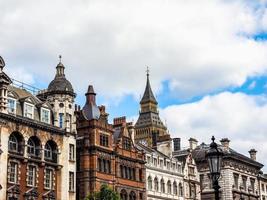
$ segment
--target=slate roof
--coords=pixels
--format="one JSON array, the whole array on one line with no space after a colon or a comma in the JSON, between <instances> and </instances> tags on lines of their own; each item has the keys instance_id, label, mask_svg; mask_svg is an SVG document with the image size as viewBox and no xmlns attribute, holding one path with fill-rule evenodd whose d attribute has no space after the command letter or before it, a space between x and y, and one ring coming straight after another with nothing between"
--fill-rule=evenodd
<instances>
[{"instance_id":1,"label":"slate roof","mask_svg":"<svg viewBox=\"0 0 267 200\"><path fill-rule=\"evenodd\" d=\"M147 74L147 81L145 90L142 98L140 102L140 104L149 103L147 102L152 102L156 104L158 104L154 95L151 88L149 78L149 74Z\"/></svg>"},{"instance_id":2,"label":"slate roof","mask_svg":"<svg viewBox=\"0 0 267 200\"><path fill-rule=\"evenodd\" d=\"M237 160L244 163L251 165L258 168L262 168L264 165L242 154L241 154L230 148L229 147L229 151L227 151L221 146L223 145L218 145L223 151L224 155L224 159L228 159L226 158ZM209 149L209 145L203 143L197 147L193 151L193 156L196 161L197 162L201 162L206 161L205 155L207 150Z\"/></svg>"}]
</instances>

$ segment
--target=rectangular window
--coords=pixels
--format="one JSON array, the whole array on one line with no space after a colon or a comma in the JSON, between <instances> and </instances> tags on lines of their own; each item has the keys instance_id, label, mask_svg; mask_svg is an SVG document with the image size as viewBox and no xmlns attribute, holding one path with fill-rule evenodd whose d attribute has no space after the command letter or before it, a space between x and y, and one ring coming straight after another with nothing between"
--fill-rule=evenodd
<instances>
[{"instance_id":1,"label":"rectangular window","mask_svg":"<svg viewBox=\"0 0 267 200\"><path fill-rule=\"evenodd\" d=\"M127 150L130 150L131 148L131 142L129 138L124 138L123 141L123 148Z\"/></svg>"},{"instance_id":2,"label":"rectangular window","mask_svg":"<svg viewBox=\"0 0 267 200\"><path fill-rule=\"evenodd\" d=\"M75 159L75 148L74 144L69 144L69 160L74 161Z\"/></svg>"},{"instance_id":3,"label":"rectangular window","mask_svg":"<svg viewBox=\"0 0 267 200\"><path fill-rule=\"evenodd\" d=\"M147 156L147 164L150 164L150 158L151 157Z\"/></svg>"},{"instance_id":4,"label":"rectangular window","mask_svg":"<svg viewBox=\"0 0 267 200\"><path fill-rule=\"evenodd\" d=\"M48 123L49 125L50 121L50 110L42 108L41 109L41 121L45 123Z\"/></svg>"},{"instance_id":5,"label":"rectangular window","mask_svg":"<svg viewBox=\"0 0 267 200\"><path fill-rule=\"evenodd\" d=\"M237 174L232 175L234 176L234 185L235 189L238 189L238 185L240 185L238 183L239 175Z\"/></svg>"},{"instance_id":6,"label":"rectangular window","mask_svg":"<svg viewBox=\"0 0 267 200\"><path fill-rule=\"evenodd\" d=\"M157 166L157 159L155 157L153 160L155 166Z\"/></svg>"},{"instance_id":7,"label":"rectangular window","mask_svg":"<svg viewBox=\"0 0 267 200\"><path fill-rule=\"evenodd\" d=\"M108 135L100 134L100 145L103 146L108 147L109 145L109 136Z\"/></svg>"},{"instance_id":8,"label":"rectangular window","mask_svg":"<svg viewBox=\"0 0 267 200\"><path fill-rule=\"evenodd\" d=\"M74 192L74 172L69 172L69 191Z\"/></svg>"},{"instance_id":9,"label":"rectangular window","mask_svg":"<svg viewBox=\"0 0 267 200\"><path fill-rule=\"evenodd\" d=\"M193 167L189 167L189 175L195 175L195 168Z\"/></svg>"},{"instance_id":10,"label":"rectangular window","mask_svg":"<svg viewBox=\"0 0 267 200\"><path fill-rule=\"evenodd\" d=\"M163 165L163 160L160 160L160 166L162 169Z\"/></svg>"},{"instance_id":11,"label":"rectangular window","mask_svg":"<svg viewBox=\"0 0 267 200\"><path fill-rule=\"evenodd\" d=\"M246 191L247 189L247 177L246 176L242 176L242 182L243 186L242 184L244 190Z\"/></svg>"},{"instance_id":12,"label":"rectangular window","mask_svg":"<svg viewBox=\"0 0 267 200\"><path fill-rule=\"evenodd\" d=\"M11 183L15 183L16 185L18 178L18 164L15 162L10 162L9 177L9 182Z\"/></svg>"},{"instance_id":13,"label":"rectangular window","mask_svg":"<svg viewBox=\"0 0 267 200\"><path fill-rule=\"evenodd\" d=\"M59 127L62 128L63 128L64 122L64 114L63 113L59 113Z\"/></svg>"},{"instance_id":14,"label":"rectangular window","mask_svg":"<svg viewBox=\"0 0 267 200\"><path fill-rule=\"evenodd\" d=\"M36 167L31 165L29 165L28 170L28 178L27 185L30 186L35 186L36 184Z\"/></svg>"},{"instance_id":15,"label":"rectangular window","mask_svg":"<svg viewBox=\"0 0 267 200\"><path fill-rule=\"evenodd\" d=\"M170 164L167 160L167 169L170 169Z\"/></svg>"},{"instance_id":16,"label":"rectangular window","mask_svg":"<svg viewBox=\"0 0 267 200\"><path fill-rule=\"evenodd\" d=\"M45 189L49 189L50 190L52 189L53 181L53 170L48 168L46 168L45 171L45 187L44 185Z\"/></svg>"},{"instance_id":17,"label":"rectangular window","mask_svg":"<svg viewBox=\"0 0 267 200\"><path fill-rule=\"evenodd\" d=\"M15 114L16 114L16 100L14 99L8 98L8 113Z\"/></svg>"},{"instance_id":18,"label":"rectangular window","mask_svg":"<svg viewBox=\"0 0 267 200\"><path fill-rule=\"evenodd\" d=\"M24 117L26 117L32 119L34 118L34 106L30 104L26 103L24 103Z\"/></svg>"},{"instance_id":19,"label":"rectangular window","mask_svg":"<svg viewBox=\"0 0 267 200\"><path fill-rule=\"evenodd\" d=\"M255 179L251 178L250 180L250 184L252 192L254 193L255 191Z\"/></svg>"}]
</instances>

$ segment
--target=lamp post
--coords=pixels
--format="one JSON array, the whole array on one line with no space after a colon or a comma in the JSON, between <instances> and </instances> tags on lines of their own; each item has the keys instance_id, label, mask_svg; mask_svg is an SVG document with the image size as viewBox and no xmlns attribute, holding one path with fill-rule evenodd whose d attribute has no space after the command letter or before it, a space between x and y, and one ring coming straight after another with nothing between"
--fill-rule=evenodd
<instances>
[{"instance_id":1,"label":"lamp post","mask_svg":"<svg viewBox=\"0 0 267 200\"><path fill-rule=\"evenodd\" d=\"M219 200L219 190L220 188L218 180L219 180L221 173L221 169L222 163L223 153L221 149L218 149L218 145L215 141L215 139L213 135L211 139L212 140L212 144L211 142L210 147L206 154L206 158L208 162L211 176L211 179L213 184L213 188L215 191L215 200Z\"/></svg>"}]
</instances>

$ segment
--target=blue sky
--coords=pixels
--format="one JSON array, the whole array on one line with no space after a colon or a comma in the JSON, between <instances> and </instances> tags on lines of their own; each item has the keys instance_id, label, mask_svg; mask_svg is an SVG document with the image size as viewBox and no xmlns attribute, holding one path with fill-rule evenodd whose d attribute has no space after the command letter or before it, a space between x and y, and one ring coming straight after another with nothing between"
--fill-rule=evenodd
<instances>
[{"instance_id":1,"label":"blue sky","mask_svg":"<svg viewBox=\"0 0 267 200\"><path fill-rule=\"evenodd\" d=\"M97 95L97 103L106 105L111 118L126 115L130 121L138 115L140 97L144 92L146 80L146 65L150 68L150 79L153 90L159 103L159 107L162 120L167 122L169 131L173 137L182 137L183 147L188 145L188 138L195 137L201 142L209 142L212 133L218 140L226 136L232 141L230 146L247 155L250 148L258 148L259 159L267 161L267 138L267 99L266 95L267 75L267 17L266 0L256 0L252 1L244 0L231 1L225 0L189 0L185 1L167 0L149 0L140 2L127 0L103 1L95 0L87 1L77 0L74 7L72 0L44 1L40 2L32 0L24 1L14 0L12 1L0 1L0 7L3 8L0 14L0 54L6 61L6 72L12 77L44 89L54 76L56 66L58 62L58 55L62 55L68 79L72 82L77 94L77 103L84 105L84 94L89 84L93 84Z\"/></svg>"}]
</instances>

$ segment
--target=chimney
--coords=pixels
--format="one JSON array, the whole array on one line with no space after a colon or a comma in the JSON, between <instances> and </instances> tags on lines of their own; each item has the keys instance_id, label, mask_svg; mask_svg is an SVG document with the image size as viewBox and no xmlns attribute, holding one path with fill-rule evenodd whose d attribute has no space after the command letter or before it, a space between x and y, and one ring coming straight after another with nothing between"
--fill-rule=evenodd
<instances>
[{"instance_id":1,"label":"chimney","mask_svg":"<svg viewBox=\"0 0 267 200\"><path fill-rule=\"evenodd\" d=\"M153 131L152 134L152 148L157 149L158 133L158 132Z\"/></svg>"},{"instance_id":2,"label":"chimney","mask_svg":"<svg viewBox=\"0 0 267 200\"><path fill-rule=\"evenodd\" d=\"M221 144L222 145L224 150L228 152L229 151L229 147L230 141L228 138L224 138L220 140Z\"/></svg>"},{"instance_id":3,"label":"chimney","mask_svg":"<svg viewBox=\"0 0 267 200\"><path fill-rule=\"evenodd\" d=\"M256 161L256 157L257 151L254 149L252 149L249 151L250 157L252 160Z\"/></svg>"},{"instance_id":4,"label":"chimney","mask_svg":"<svg viewBox=\"0 0 267 200\"><path fill-rule=\"evenodd\" d=\"M196 139L192 138L190 138L189 141L190 149L193 150L197 147L198 143L198 141Z\"/></svg>"},{"instance_id":5,"label":"chimney","mask_svg":"<svg viewBox=\"0 0 267 200\"><path fill-rule=\"evenodd\" d=\"M174 151L177 151L181 150L181 139L179 138L173 138Z\"/></svg>"},{"instance_id":6,"label":"chimney","mask_svg":"<svg viewBox=\"0 0 267 200\"><path fill-rule=\"evenodd\" d=\"M116 125L121 125L119 126L124 125L126 124L126 117L124 116L122 117L114 118L113 123L113 125L118 126Z\"/></svg>"}]
</instances>

